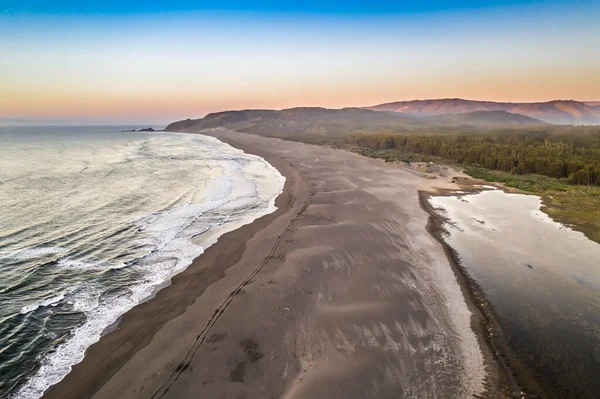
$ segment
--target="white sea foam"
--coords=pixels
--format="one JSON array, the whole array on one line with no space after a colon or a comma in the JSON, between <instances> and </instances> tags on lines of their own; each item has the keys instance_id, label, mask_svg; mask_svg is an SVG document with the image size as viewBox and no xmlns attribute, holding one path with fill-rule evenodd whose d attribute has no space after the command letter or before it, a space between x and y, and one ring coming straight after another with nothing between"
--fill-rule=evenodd
<instances>
[{"instance_id":1,"label":"white sea foam","mask_svg":"<svg viewBox=\"0 0 600 399\"><path fill-rule=\"evenodd\" d=\"M66 248L56 247L35 247L33 248L28 248L17 251L4 255L0 255L0 257L11 259L20 260L24 260L36 258L54 254L60 254L66 252Z\"/></svg>"},{"instance_id":2,"label":"white sea foam","mask_svg":"<svg viewBox=\"0 0 600 399\"><path fill-rule=\"evenodd\" d=\"M58 266L66 269L79 270L101 270L120 269L128 266L128 264L123 262L116 263L104 262L88 262L81 260L73 259L67 256L66 257L60 258L57 262Z\"/></svg>"},{"instance_id":3,"label":"white sea foam","mask_svg":"<svg viewBox=\"0 0 600 399\"><path fill-rule=\"evenodd\" d=\"M75 260L68 257L65 257L58 260L58 265L65 268L74 269L92 269L99 268L100 266L96 264L86 262L79 260Z\"/></svg>"},{"instance_id":4,"label":"white sea foam","mask_svg":"<svg viewBox=\"0 0 600 399\"><path fill-rule=\"evenodd\" d=\"M140 219L136 222L144 236L138 244L152 249L129 265L133 271L139 272L142 277L138 283L128 287L125 292L110 296L102 296L102 289L97 286L85 284L70 292L66 297L67 303L72 304L74 310L85 313L87 321L72 331L71 337L42 359L41 366L34 376L15 394L14 398L40 398L44 391L64 378L73 365L81 361L87 348L99 340L103 331L126 312L152 295L156 289L186 267L220 236L275 210L275 198L282 192L285 179L277 170L261 158L246 154L241 151L225 145L215 139L203 137L199 140L188 134L184 140L196 140L218 146L224 160L223 175L212 179L210 184L203 193L201 203L188 202ZM64 257L59 262L60 266L74 269L107 268L107 265L95 264ZM111 266L116 269L125 265ZM242 162L232 162L233 158Z\"/></svg>"},{"instance_id":5,"label":"white sea foam","mask_svg":"<svg viewBox=\"0 0 600 399\"><path fill-rule=\"evenodd\" d=\"M26 305L22 307L20 313L22 314L26 314L30 312L34 311L40 307L50 306L51 305L56 304L62 300L64 299L65 295L63 294L59 294L59 295L46 299Z\"/></svg>"}]
</instances>

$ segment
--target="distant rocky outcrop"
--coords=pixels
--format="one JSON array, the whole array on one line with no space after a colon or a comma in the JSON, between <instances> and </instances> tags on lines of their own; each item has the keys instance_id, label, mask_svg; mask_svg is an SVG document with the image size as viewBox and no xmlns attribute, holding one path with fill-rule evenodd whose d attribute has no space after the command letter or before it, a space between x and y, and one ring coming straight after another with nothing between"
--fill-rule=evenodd
<instances>
[{"instance_id":1,"label":"distant rocky outcrop","mask_svg":"<svg viewBox=\"0 0 600 399\"><path fill-rule=\"evenodd\" d=\"M395 102L366 107L366 109L378 111L390 111L410 116L427 117L443 115L463 114L478 111L501 111L523 115L553 124L600 124L600 109L595 102L586 103L572 100L558 100L546 102L528 103L510 103L466 100L454 98L450 99L416 100Z\"/></svg>"},{"instance_id":2,"label":"distant rocky outcrop","mask_svg":"<svg viewBox=\"0 0 600 399\"><path fill-rule=\"evenodd\" d=\"M149 128L143 128L138 130L134 129L127 129L120 131L123 132L155 132L156 130L151 127L147 127Z\"/></svg>"}]
</instances>

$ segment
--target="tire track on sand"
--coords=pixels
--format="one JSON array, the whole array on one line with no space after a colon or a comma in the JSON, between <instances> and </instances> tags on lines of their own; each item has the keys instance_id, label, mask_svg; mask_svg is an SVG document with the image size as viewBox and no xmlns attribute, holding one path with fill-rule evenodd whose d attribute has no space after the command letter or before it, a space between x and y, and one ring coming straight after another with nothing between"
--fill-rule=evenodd
<instances>
[{"instance_id":1,"label":"tire track on sand","mask_svg":"<svg viewBox=\"0 0 600 399\"><path fill-rule=\"evenodd\" d=\"M177 367L171 373L169 377L155 392L151 398L154 399L160 399L164 396L187 368L191 362L191 360L202 345L212 328L224 313L234 299L241 291L262 269L273 257L284 236L290 231L295 223L311 203L306 201L300 210L288 224L284 231L278 236L269 252L257 268L252 271L229 295L221 305L217 307L206 325L199 334Z\"/></svg>"}]
</instances>

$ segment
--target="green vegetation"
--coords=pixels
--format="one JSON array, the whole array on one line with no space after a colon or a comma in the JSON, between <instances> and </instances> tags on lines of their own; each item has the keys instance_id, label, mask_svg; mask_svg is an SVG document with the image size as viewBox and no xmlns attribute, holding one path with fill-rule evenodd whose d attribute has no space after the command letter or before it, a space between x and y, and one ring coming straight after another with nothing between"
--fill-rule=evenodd
<instances>
[{"instance_id":1,"label":"green vegetation","mask_svg":"<svg viewBox=\"0 0 600 399\"><path fill-rule=\"evenodd\" d=\"M399 134L375 134L344 137L344 143L377 150L395 149L403 153L417 153L446 159L456 164L481 166L488 169L509 172L514 175L521 175L533 173L558 178L565 178L568 183L576 184L595 185L600 184L600 128L595 131L583 133L573 131L568 135L558 135L543 131L534 131L527 134L520 132L510 132L470 134L437 134L429 135L415 134L411 135Z\"/></svg>"},{"instance_id":2,"label":"green vegetation","mask_svg":"<svg viewBox=\"0 0 600 399\"><path fill-rule=\"evenodd\" d=\"M531 174L517 175L505 172L491 170L479 167L468 167L463 171L467 174L475 178L482 179L491 182L497 182L502 183L506 186L520 190L536 193L543 193L549 191L556 191L565 192L574 189L579 189L580 186L569 185L563 180L536 174ZM600 188L594 187L592 191L598 191L600 194ZM587 189L589 187L583 186Z\"/></svg>"}]
</instances>

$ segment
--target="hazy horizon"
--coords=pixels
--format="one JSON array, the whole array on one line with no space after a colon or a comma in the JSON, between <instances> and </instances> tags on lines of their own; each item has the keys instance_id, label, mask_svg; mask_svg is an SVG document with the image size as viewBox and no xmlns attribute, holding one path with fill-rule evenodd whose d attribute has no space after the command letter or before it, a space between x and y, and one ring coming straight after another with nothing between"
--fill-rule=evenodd
<instances>
[{"instance_id":1,"label":"hazy horizon","mask_svg":"<svg viewBox=\"0 0 600 399\"><path fill-rule=\"evenodd\" d=\"M203 118L211 112L218 112L248 110L256 110L259 108L240 108L238 109L227 109L217 110L196 115L189 115L173 119L147 119L147 120L123 118L109 118L104 119L68 117L62 118L31 118L27 119L11 118L0 118L0 127L32 127L55 126L98 126L128 128L134 128L136 129L150 127L157 129L161 129L167 125L178 120ZM397 102L406 101L450 100L458 99L472 101L491 101L486 99L478 100L468 99L453 97L455 98L433 99L435 98L424 99L397 100ZM265 108L263 109L280 110L295 108L328 108L317 105L299 105L287 108ZM561 101L571 101L595 103L600 101L590 100L564 99L538 101L540 102ZM360 108L360 106L351 106L349 107L332 107L329 109ZM365 106L381 105L386 103L378 103L376 104L370 104ZM505 101L509 103L512 101Z\"/></svg>"},{"instance_id":2,"label":"hazy horizon","mask_svg":"<svg viewBox=\"0 0 600 399\"><path fill-rule=\"evenodd\" d=\"M67 0L54 4L34 0L8 2L0 16L0 48L6 59L0 66L0 119L103 124L165 124L173 120L200 117L212 112L234 109L280 109L301 106L318 106L330 108L359 107L404 100L450 98L511 102L531 102L571 99L582 101L600 101L600 54L592 50L600 47L600 4L593 1L505 1L433 1L423 4L400 2L363 5L358 2L306 2L295 6L271 2L255 3L240 1L225 5L209 2L199 6L190 1L134 1L124 5L94 1L83 4Z\"/></svg>"}]
</instances>

